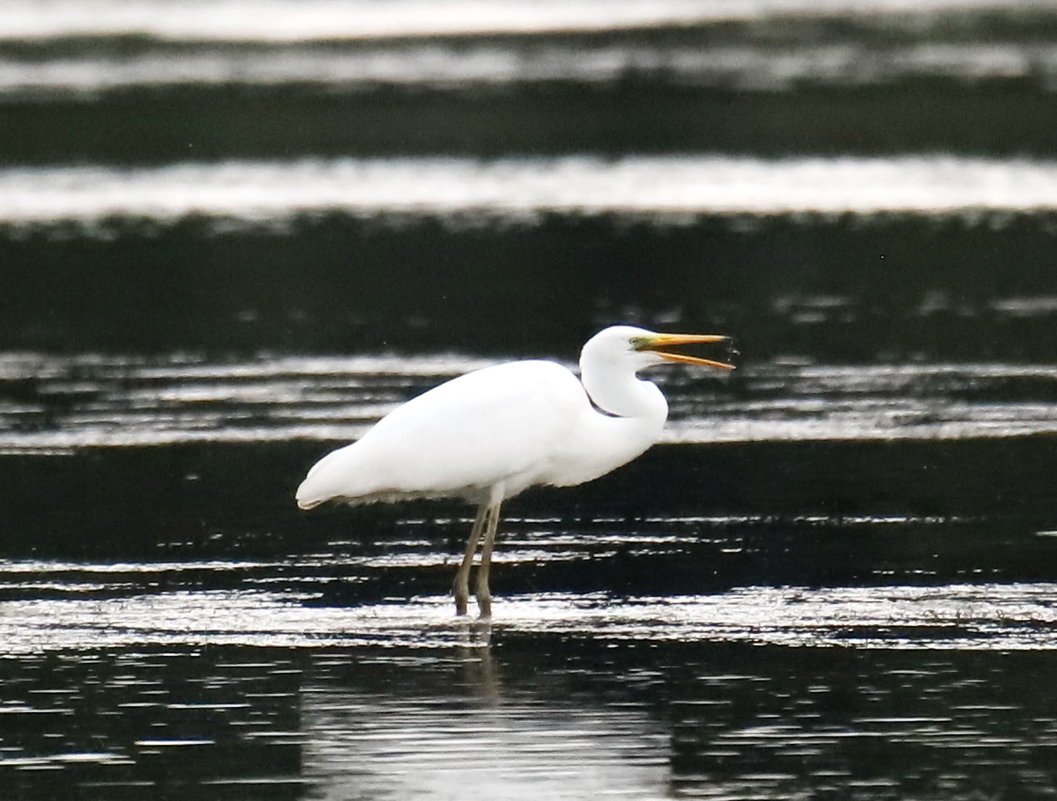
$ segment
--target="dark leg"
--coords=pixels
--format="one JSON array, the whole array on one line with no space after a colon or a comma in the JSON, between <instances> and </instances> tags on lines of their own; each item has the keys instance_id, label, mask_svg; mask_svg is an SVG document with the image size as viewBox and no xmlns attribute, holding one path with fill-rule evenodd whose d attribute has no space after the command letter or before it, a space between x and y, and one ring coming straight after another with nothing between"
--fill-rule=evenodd
<instances>
[{"instance_id":1,"label":"dark leg","mask_svg":"<svg viewBox=\"0 0 1057 801\"><path fill-rule=\"evenodd\" d=\"M491 617L490 571L491 558L500 515L500 503L496 502L493 506L489 507L487 511L481 561L476 580L476 598L478 603L480 618L486 619Z\"/></svg>"},{"instance_id":2,"label":"dark leg","mask_svg":"<svg viewBox=\"0 0 1057 801\"><path fill-rule=\"evenodd\" d=\"M457 615L466 615L469 593L469 575L472 564L481 536L489 507L483 503L478 509L467 543L463 559L457 571L453 585L453 591Z\"/></svg>"}]
</instances>

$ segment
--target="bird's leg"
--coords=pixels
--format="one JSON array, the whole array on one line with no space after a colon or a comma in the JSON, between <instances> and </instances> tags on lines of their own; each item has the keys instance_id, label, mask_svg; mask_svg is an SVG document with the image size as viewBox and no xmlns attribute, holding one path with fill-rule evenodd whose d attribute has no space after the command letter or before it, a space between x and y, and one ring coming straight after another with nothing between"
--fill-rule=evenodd
<instances>
[{"instance_id":1,"label":"bird's leg","mask_svg":"<svg viewBox=\"0 0 1057 801\"><path fill-rule=\"evenodd\" d=\"M496 502L492 506L488 507L482 548L481 563L477 574L475 595L478 603L480 618L486 619L491 617L491 598L489 582L491 558L500 515L500 502Z\"/></svg>"},{"instance_id":2,"label":"bird's leg","mask_svg":"<svg viewBox=\"0 0 1057 801\"><path fill-rule=\"evenodd\" d=\"M463 559L457 571L453 585L453 593L455 601L457 615L466 615L469 593L469 575L472 564L482 533L489 508L487 504L481 504L477 512L467 543Z\"/></svg>"}]
</instances>

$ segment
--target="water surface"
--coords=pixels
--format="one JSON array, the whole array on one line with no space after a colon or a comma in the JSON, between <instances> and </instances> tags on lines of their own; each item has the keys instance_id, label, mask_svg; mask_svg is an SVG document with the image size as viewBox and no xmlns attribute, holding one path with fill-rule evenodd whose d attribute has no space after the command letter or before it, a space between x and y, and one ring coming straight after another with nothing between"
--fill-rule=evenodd
<instances>
[{"instance_id":1,"label":"water surface","mask_svg":"<svg viewBox=\"0 0 1057 801\"><path fill-rule=\"evenodd\" d=\"M131 218L169 225L190 217L218 218L222 225L236 221L281 226L303 215L335 212L355 216L423 215L445 219L533 219L545 214L610 215L685 224L703 216L922 214L971 218L990 213L1053 212L1057 207L1057 166L1050 162L1024 161L994 162L943 157L906 158L893 160L831 159L762 160L683 156L663 158L511 160L492 162L446 159L264 163L175 164L161 169L125 170L73 168L0 171L0 222L15 228L46 222L53 227L75 222L91 230L112 219Z\"/></svg>"},{"instance_id":2,"label":"water surface","mask_svg":"<svg viewBox=\"0 0 1057 801\"><path fill-rule=\"evenodd\" d=\"M1053 654L1057 629L1057 289L1055 283L1057 16L1053 4L983 0L552 2L447 1L442 4L268 0L168 3L157 0L11 0L0 7L0 776L5 799L531 799L1052 798L1057 749ZM459 501L297 511L291 495L310 464L408 398L456 374L509 358L549 357L573 368L583 340L611 322L735 335L740 356L734 374L673 368L651 372L671 402L664 440L628 467L578 489L535 489L507 503L493 574L494 620L455 619L447 592L474 512Z\"/></svg>"}]
</instances>

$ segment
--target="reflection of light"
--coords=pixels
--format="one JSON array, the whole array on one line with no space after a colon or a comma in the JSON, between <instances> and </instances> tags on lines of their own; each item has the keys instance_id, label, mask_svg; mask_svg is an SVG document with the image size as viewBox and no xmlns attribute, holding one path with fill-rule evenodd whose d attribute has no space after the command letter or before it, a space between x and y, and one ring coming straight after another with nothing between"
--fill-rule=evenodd
<instances>
[{"instance_id":1,"label":"reflection of light","mask_svg":"<svg viewBox=\"0 0 1057 801\"><path fill-rule=\"evenodd\" d=\"M926 76L940 76L979 80L1030 76L1033 71L1049 75L1057 71L1057 48L1024 43L922 44L884 49L858 42L776 48L736 44L703 48L671 46L661 49L621 43L604 46L541 44L526 48L523 41L450 44L428 39L410 43L351 46L343 49L288 45L242 51L219 45L202 44L199 51L150 53L138 56L69 58L40 62L32 60L0 60L0 95L66 92L88 94L137 87L250 84L255 85L310 84L346 88L352 85L422 85L442 88L558 81L575 81L598 84L613 83L637 73L647 78L661 74L680 83L748 90L783 90L805 82L852 86Z\"/></svg>"},{"instance_id":2,"label":"reflection of light","mask_svg":"<svg viewBox=\"0 0 1057 801\"><path fill-rule=\"evenodd\" d=\"M0 452L55 451L91 446L135 446L192 442L284 442L292 440L351 441L396 403L458 373L486 365L488 359L467 357L265 357L225 362L206 359L160 364L89 353L73 357L44 354L0 354L0 386L33 378L34 395L13 394L0 407ZM950 439L1015 436L1057 432L1057 405L1050 396L1057 369L1054 365L980 364L845 365L837 366L772 363L752 365L739 371L740 393L737 397L702 390L702 384L663 376L672 410L665 443L898 439ZM989 402L966 401L966 394L986 392ZM557 543L553 532L545 531L547 542Z\"/></svg>"},{"instance_id":3,"label":"reflection of light","mask_svg":"<svg viewBox=\"0 0 1057 801\"><path fill-rule=\"evenodd\" d=\"M986 583L815 588L750 586L715 595L649 596L616 599L604 593L514 595L503 598L497 617L497 631L627 642L737 642L794 646L913 649L1052 649L1057 631L1057 585L1050 583ZM46 576L24 587L30 599L0 601L0 655L82 648L201 644L298 648L382 646L421 649L456 647L463 639L462 627L451 615L448 595L346 608L305 604L317 598L313 593L246 591L182 591L108 598L95 597L97 588L75 578L68 583L55 576L45 590L66 589L59 599L34 598ZM0 583L0 589L20 590L21 581ZM106 585L123 592L126 580ZM927 570L915 574L932 579Z\"/></svg>"},{"instance_id":4,"label":"reflection of light","mask_svg":"<svg viewBox=\"0 0 1057 801\"><path fill-rule=\"evenodd\" d=\"M632 798L643 799L667 797L669 736L641 711L559 704L528 698L488 705L444 696L405 697L398 689L391 695L345 693L323 688L307 690L302 697L302 726L307 734L303 754L304 777L315 784L313 797L328 799L369 798L418 799L556 799Z\"/></svg>"},{"instance_id":5,"label":"reflection of light","mask_svg":"<svg viewBox=\"0 0 1057 801\"><path fill-rule=\"evenodd\" d=\"M4 38L43 38L82 35L148 35L163 39L240 41L251 40L276 41L358 39L391 37L636 29L644 27L681 26L726 20L750 21L770 16L907 13L926 11L961 11L984 5L990 9L1024 6L1024 0L788 0L650 0L473 0L439 3L422 0L388 0L384 2L349 2L345 0L306 0L297 3L280 0L216 0L194 3L166 3L155 0L125 0L119 3L99 3L92 0L67 0L45 3L22 0L6 0L0 8L0 35Z\"/></svg>"},{"instance_id":6,"label":"reflection of light","mask_svg":"<svg viewBox=\"0 0 1057 801\"><path fill-rule=\"evenodd\" d=\"M219 224L278 228L305 214L332 212L366 217L429 216L450 220L535 220L547 212L581 216L612 214L678 225L702 215L767 216L913 213L938 217L1057 209L1057 165L1053 161L932 156L824 159L820 158L765 159L727 156L635 156L613 160L580 156L548 158L513 158L489 161L468 158L308 159L282 162L232 161L221 163L186 162L159 167L131 169L103 167L23 168L0 170L0 221L18 226L45 226L68 221L85 227L87 233L101 233L113 218L145 219L168 225L194 215L215 220Z\"/></svg>"}]
</instances>

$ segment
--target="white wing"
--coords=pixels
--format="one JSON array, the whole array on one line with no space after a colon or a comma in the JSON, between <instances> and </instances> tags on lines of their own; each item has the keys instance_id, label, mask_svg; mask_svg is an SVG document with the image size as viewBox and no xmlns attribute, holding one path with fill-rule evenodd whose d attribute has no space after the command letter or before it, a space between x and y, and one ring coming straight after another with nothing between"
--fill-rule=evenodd
<instances>
[{"instance_id":1,"label":"white wing","mask_svg":"<svg viewBox=\"0 0 1057 801\"><path fill-rule=\"evenodd\" d=\"M313 467L297 492L298 504L306 509L330 499L363 502L411 497L459 495L478 502L495 487L507 498L532 484L547 480L553 461L590 405L578 379L567 369L548 361L519 361L486 368L453 379L404 404L387 415L359 441L329 454Z\"/></svg>"}]
</instances>

